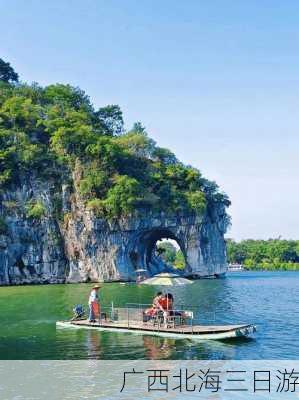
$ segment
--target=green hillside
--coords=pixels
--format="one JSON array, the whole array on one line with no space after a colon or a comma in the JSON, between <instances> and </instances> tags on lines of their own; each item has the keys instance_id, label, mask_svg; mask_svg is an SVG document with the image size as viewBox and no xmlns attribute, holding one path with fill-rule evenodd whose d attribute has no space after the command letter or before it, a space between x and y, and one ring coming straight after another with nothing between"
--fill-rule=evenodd
<instances>
[{"instance_id":1,"label":"green hillside","mask_svg":"<svg viewBox=\"0 0 299 400\"><path fill-rule=\"evenodd\" d=\"M9 64L0 59L0 187L2 191L20 184L30 174L36 174L37 179L52 180L58 183L69 181L85 202L87 208L92 209L97 215L109 218L130 214L137 210L144 210L148 209L176 213L184 211L202 213L215 202L222 202L229 206L229 200L225 194L220 193L216 184L205 179L197 169L182 164L170 150L159 147L148 135L141 123L137 122L129 131L125 131L122 111L118 105L110 105L97 109L82 89L65 84L56 84L42 87L35 83L29 84L18 81L18 75ZM43 215L43 204L32 203L26 206L28 215L39 216Z\"/></svg>"}]
</instances>

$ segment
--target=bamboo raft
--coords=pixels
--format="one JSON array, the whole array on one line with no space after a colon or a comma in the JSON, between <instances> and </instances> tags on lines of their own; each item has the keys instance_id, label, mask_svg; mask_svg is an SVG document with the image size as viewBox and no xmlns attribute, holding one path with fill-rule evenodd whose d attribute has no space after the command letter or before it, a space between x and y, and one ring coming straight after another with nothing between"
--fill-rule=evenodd
<instances>
[{"instance_id":1,"label":"bamboo raft","mask_svg":"<svg viewBox=\"0 0 299 400\"><path fill-rule=\"evenodd\" d=\"M114 321L104 320L94 323L87 320L75 320L71 321L59 321L56 323L57 327L64 328L76 328L93 329L103 331L130 333L142 335L150 335L173 338L180 339L203 340L219 340L252 336L251 335L256 331L256 327L252 324L230 325L178 325L171 327L165 327L162 325L156 325L139 321Z\"/></svg>"}]
</instances>

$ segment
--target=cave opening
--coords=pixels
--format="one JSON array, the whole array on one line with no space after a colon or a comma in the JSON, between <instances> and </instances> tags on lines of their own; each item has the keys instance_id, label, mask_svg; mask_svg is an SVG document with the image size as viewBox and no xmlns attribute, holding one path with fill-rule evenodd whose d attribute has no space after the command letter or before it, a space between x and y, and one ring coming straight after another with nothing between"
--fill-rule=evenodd
<instances>
[{"instance_id":1,"label":"cave opening","mask_svg":"<svg viewBox=\"0 0 299 400\"><path fill-rule=\"evenodd\" d=\"M143 258L143 265L152 273L177 270L177 272L184 271L187 265L185 248L183 241L168 229L160 229L158 228L144 233L140 241L139 247L141 258Z\"/></svg>"}]
</instances>

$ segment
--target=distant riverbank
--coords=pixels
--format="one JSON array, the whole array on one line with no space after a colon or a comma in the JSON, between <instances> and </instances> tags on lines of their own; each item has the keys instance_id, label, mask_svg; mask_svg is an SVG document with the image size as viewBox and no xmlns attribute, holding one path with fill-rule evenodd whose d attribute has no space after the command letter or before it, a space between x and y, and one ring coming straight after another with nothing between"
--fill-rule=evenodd
<instances>
[{"instance_id":1,"label":"distant riverbank","mask_svg":"<svg viewBox=\"0 0 299 400\"><path fill-rule=\"evenodd\" d=\"M232 239L226 239L228 261L232 264L242 264L246 269L251 270L276 271L299 271L299 240L284 240L280 239L256 240L250 239L236 242Z\"/></svg>"}]
</instances>

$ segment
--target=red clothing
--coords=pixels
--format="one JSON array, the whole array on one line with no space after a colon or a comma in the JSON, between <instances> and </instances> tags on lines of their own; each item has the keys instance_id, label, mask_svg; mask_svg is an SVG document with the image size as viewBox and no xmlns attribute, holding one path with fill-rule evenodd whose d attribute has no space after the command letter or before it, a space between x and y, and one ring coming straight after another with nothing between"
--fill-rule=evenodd
<instances>
[{"instance_id":1,"label":"red clothing","mask_svg":"<svg viewBox=\"0 0 299 400\"><path fill-rule=\"evenodd\" d=\"M146 310L145 309L145 313L144 311L145 315L150 316L148 317L152 317L156 314L157 310L157 308L156 310L153 306L152 308L150 308Z\"/></svg>"},{"instance_id":2,"label":"red clothing","mask_svg":"<svg viewBox=\"0 0 299 400\"><path fill-rule=\"evenodd\" d=\"M163 298L159 300L159 303L163 309L164 310L172 310L173 306L173 301L170 299L166 297L163 297Z\"/></svg>"},{"instance_id":3,"label":"red clothing","mask_svg":"<svg viewBox=\"0 0 299 400\"><path fill-rule=\"evenodd\" d=\"M91 305L93 313L96 318L99 318L100 314L100 304L96 302L92 302Z\"/></svg>"},{"instance_id":4,"label":"red clothing","mask_svg":"<svg viewBox=\"0 0 299 400\"><path fill-rule=\"evenodd\" d=\"M153 299L153 303L152 307L146 310L145 309L145 314L150 317L153 317L160 309L162 307L160 303L160 301L163 299L158 298L160 297L156 297Z\"/></svg>"}]
</instances>

